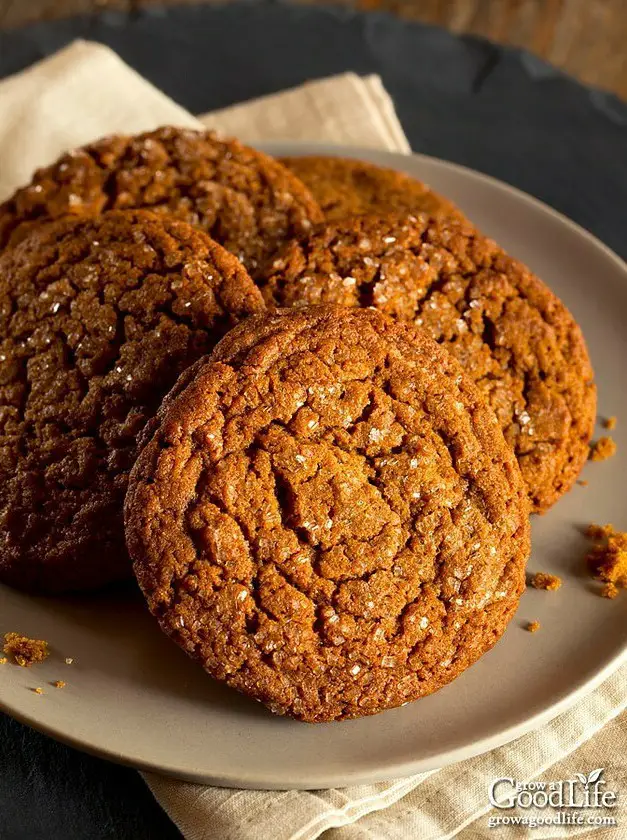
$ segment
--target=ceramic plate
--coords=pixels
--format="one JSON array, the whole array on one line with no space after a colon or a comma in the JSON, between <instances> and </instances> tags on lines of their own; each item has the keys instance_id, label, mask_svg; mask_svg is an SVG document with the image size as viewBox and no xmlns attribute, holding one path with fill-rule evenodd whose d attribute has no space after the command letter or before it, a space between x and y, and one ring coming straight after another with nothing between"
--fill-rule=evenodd
<instances>
[{"instance_id":1,"label":"ceramic plate","mask_svg":"<svg viewBox=\"0 0 627 840\"><path fill-rule=\"evenodd\" d=\"M432 158L289 143L265 148L273 154L341 154L368 159L414 174L454 200L478 226L536 271L566 303L583 327L598 378L600 415L618 415L616 458L584 468L588 487L577 486L545 516L534 518L531 569L557 573L565 582L557 593L526 591L515 619L495 648L453 683L436 694L404 707L362 720L313 726L275 717L258 704L216 684L161 634L134 592L78 600L37 599L0 587L0 632L15 630L50 641L53 652L47 663L27 670L6 664L0 671L0 707L14 717L56 738L109 759L195 781L238 787L267 788L323 788L364 783L425 771L484 752L543 724L593 688L627 657L627 594L611 601L598 596L598 585L586 575L582 561L588 546L580 531L589 522L611 522L626 529L625 480L627 473L627 268L623 262L585 231L537 201L491 178ZM541 630L533 635L522 629L528 620L540 620ZM58 678L68 683L61 691L48 684ZM44 687L43 697L28 690L37 686Z\"/></svg>"}]
</instances>

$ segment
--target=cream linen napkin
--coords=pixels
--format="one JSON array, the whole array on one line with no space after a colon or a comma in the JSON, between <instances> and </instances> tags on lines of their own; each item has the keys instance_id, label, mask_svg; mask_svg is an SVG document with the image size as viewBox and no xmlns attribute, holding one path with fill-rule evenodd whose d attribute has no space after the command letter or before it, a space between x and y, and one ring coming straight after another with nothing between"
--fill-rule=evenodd
<instances>
[{"instance_id":1,"label":"cream linen napkin","mask_svg":"<svg viewBox=\"0 0 627 840\"><path fill-rule=\"evenodd\" d=\"M260 141L299 141L337 143L407 153L411 150L394 109L393 103L383 86L379 76L360 77L352 72L326 79L311 81L297 88L261 98L203 115L199 119L206 125L249 142Z\"/></svg>"},{"instance_id":2,"label":"cream linen napkin","mask_svg":"<svg viewBox=\"0 0 627 840\"><path fill-rule=\"evenodd\" d=\"M572 836L589 833L589 827L527 831L520 828L489 829L488 818L511 812L489 811L487 785L498 776L511 776L521 781L570 778L574 774L605 766L608 788L627 792L627 714L627 669L625 665L589 696L548 725L490 753L432 773L367 786L312 792L241 791L188 784L145 773L149 787L188 840L312 840L327 831L326 840L435 840L498 837L507 840ZM54 159L62 150L115 131L134 132L169 123L196 126L198 121L126 66L114 53L100 45L77 42L53 57L0 84L0 198L29 177L33 169ZM303 87L203 116L202 122L251 141L273 139L304 139L374 147L406 152L409 148L389 97L376 75L363 79L351 73L310 83ZM627 813L617 829L602 833L605 840L627 837Z\"/></svg>"}]
</instances>

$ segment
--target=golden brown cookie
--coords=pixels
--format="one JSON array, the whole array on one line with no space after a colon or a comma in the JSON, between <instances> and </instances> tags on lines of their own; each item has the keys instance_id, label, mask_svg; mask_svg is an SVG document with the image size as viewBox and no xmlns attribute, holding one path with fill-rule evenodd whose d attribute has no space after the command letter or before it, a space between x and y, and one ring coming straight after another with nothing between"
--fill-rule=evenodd
<instances>
[{"instance_id":1,"label":"golden brown cookie","mask_svg":"<svg viewBox=\"0 0 627 840\"><path fill-rule=\"evenodd\" d=\"M240 319L265 309L259 292L239 261L199 230L168 217L144 211L113 211L92 219L65 219L38 226L19 246L5 250L0 260L0 580L22 588L49 592L93 588L132 574L124 543L122 507L129 471L136 457L138 435L182 370L208 351Z\"/></svg>"},{"instance_id":2,"label":"golden brown cookie","mask_svg":"<svg viewBox=\"0 0 627 840\"><path fill-rule=\"evenodd\" d=\"M0 248L21 237L34 222L66 215L94 215L110 209L148 208L166 212L203 229L213 238L241 259L252 274L258 264L284 240L307 233L313 224L322 221L322 211L302 183L277 161L232 139L221 139L214 132L169 127L134 136L112 136L64 155L55 164L37 171L29 185L17 191L12 198L0 206Z\"/></svg>"},{"instance_id":3,"label":"golden brown cookie","mask_svg":"<svg viewBox=\"0 0 627 840\"><path fill-rule=\"evenodd\" d=\"M279 306L299 306L324 303L374 307L391 316L420 326L453 353L483 392L496 413L508 442L515 449L535 512L545 511L570 488L586 460L596 412L596 392L591 365L580 329L561 301L521 263L511 258L492 241L479 234L469 223L432 219L426 216L396 216L392 217L364 217L328 225L310 237L287 245L272 263L263 294Z\"/></svg>"},{"instance_id":4,"label":"golden brown cookie","mask_svg":"<svg viewBox=\"0 0 627 840\"><path fill-rule=\"evenodd\" d=\"M442 215L463 219L463 215L452 202L436 193L426 184L401 172L362 161L339 157L309 156L281 158L281 162L291 170L308 188L322 209L327 221L339 220L354 215L399 213L404 212L426 212L437 216Z\"/></svg>"},{"instance_id":5,"label":"golden brown cookie","mask_svg":"<svg viewBox=\"0 0 627 840\"><path fill-rule=\"evenodd\" d=\"M162 629L214 677L268 705L274 711L310 722L366 716L422 697L454 679L497 641L515 610L524 585L524 567L529 548L528 501L518 465L484 399L453 357L423 334L371 310L315 307L254 317L232 330L208 359L198 361L165 400L131 475L125 508L127 542L141 588Z\"/></svg>"}]
</instances>

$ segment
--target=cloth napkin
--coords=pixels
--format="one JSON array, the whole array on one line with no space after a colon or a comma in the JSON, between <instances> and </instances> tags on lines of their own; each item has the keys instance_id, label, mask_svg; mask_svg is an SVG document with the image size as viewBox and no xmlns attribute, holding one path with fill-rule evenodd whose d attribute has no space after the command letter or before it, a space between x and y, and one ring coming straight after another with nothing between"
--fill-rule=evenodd
<instances>
[{"instance_id":1,"label":"cloth napkin","mask_svg":"<svg viewBox=\"0 0 627 840\"><path fill-rule=\"evenodd\" d=\"M497 837L503 839L590 836L590 826L560 826L531 830L513 826L489 828L489 819L505 814L489 805L488 786L496 777L509 776L524 782L538 779L559 780L603 766L609 787L627 793L627 666L623 666L585 699L544 727L492 752L437 771L360 787L319 791L244 791L189 784L151 774L143 775L152 792L188 840L313 840L326 832L326 840L435 840ZM199 121L147 82L102 45L78 41L56 55L0 83L0 199L29 177L34 169L55 159L61 151L109 133L147 130L166 123L191 126L208 125L250 141L276 139L322 141L407 152L409 148L392 103L377 76L361 78L351 73L307 83L302 87L202 116ZM620 818L618 827L603 831L603 840L616 840L627 837L627 812Z\"/></svg>"}]
</instances>

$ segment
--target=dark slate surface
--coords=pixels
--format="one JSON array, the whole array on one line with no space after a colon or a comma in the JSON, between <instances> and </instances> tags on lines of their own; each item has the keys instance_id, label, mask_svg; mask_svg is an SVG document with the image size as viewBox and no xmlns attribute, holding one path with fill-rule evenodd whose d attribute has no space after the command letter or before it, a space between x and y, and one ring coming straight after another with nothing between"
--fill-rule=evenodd
<instances>
[{"instance_id":1,"label":"dark slate surface","mask_svg":"<svg viewBox=\"0 0 627 840\"><path fill-rule=\"evenodd\" d=\"M396 103L398 113L413 149L471 166L520 187L577 220L626 258L627 242L623 232L627 213L627 106L612 95L585 88L529 54L498 47L481 40L455 37L436 29L401 21L383 14L366 15L339 10L258 2L149 11L130 17L113 13L33 26L16 32L0 33L0 77L18 71L78 37L97 39L109 45L137 70L191 111L201 112L299 84L305 80L348 70L379 73ZM137 773L75 752L0 716L0 839L5 840L168 840L180 836L153 800Z\"/></svg>"},{"instance_id":2,"label":"dark slate surface","mask_svg":"<svg viewBox=\"0 0 627 840\"><path fill-rule=\"evenodd\" d=\"M120 840L177 840L182 836L165 815L136 771L118 766L68 748L0 714L0 839L5 840Z\"/></svg>"}]
</instances>

